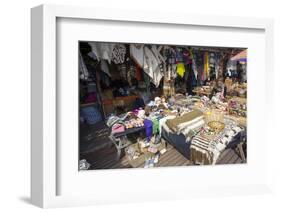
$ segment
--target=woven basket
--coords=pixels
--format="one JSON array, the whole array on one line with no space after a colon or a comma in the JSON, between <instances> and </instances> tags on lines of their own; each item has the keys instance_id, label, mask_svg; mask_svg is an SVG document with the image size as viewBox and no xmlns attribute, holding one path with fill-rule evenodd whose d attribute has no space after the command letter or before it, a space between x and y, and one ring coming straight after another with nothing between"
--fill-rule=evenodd
<instances>
[{"instance_id":1,"label":"woven basket","mask_svg":"<svg viewBox=\"0 0 281 213\"><path fill-rule=\"evenodd\" d=\"M204 115L205 123L210 127L216 132L218 132L225 128L224 119L224 114L219 111L215 110L212 110L204 112Z\"/></svg>"},{"instance_id":2,"label":"woven basket","mask_svg":"<svg viewBox=\"0 0 281 213\"><path fill-rule=\"evenodd\" d=\"M224 115L223 113L219 111L214 109L214 110L205 111L204 114L204 119L207 124L212 121L216 121L221 122L223 123L224 119Z\"/></svg>"}]
</instances>

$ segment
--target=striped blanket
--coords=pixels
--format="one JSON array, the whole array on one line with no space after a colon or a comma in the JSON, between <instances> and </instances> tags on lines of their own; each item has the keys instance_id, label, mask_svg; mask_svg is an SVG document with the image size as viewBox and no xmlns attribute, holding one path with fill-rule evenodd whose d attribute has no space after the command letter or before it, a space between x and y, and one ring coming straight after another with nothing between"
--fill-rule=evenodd
<instances>
[{"instance_id":1,"label":"striped blanket","mask_svg":"<svg viewBox=\"0 0 281 213\"><path fill-rule=\"evenodd\" d=\"M184 135L188 134L189 131L203 125L204 123L203 114L201 111L197 110L193 110L193 111L187 113L179 117L177 117L173 119L168 119L166 122L167 126L174 132L180 134L178 133L183 133Z\"/></svg>"},{"instance_id":2,"label":"striped blanket","mask_svg":"<svg viewBox=\"0 0 281 213\"><path fill-rule=\"evenodd\" d=\"M208 165L211 164L215 164L217 161L220 155L225 149L229 143L233 140L234 137L242 131L244 131L244 128L240 126L236 125L228 125L230 124L226 125L225 129L219 133L214 135L208 135L203 131L194 136L191 142L190 151L190 157L192 161L198 164Z\"/></svg>"}]
</instances>

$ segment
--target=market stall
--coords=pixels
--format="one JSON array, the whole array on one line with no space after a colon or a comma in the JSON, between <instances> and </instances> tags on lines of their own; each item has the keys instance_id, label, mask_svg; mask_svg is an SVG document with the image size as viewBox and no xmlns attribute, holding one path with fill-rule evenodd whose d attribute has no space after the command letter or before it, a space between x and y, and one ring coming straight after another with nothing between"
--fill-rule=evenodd
<instances>
[{"instance_id":1,"label":"market stall","mask_svg":"<svg viewBox=\"0 0 281 213\"><path fill-rule=\"evenodd\" d=\"M242 161L246 162L245 144L247 140L246 133L247 102L246 55L244 49L234 48L212 48L181 46L133 44L121 44L90 42L80 44L80 126L94 124L100 122L105 122L109 130L109 143L113 144L117 151L116 160L121 162L125 157L131 167L143 167L147 168L157 166L167 151L167 146L171 146L192 163L201 165L216 164L225 150L237 148Z\"/></svg>"}]
</instances>

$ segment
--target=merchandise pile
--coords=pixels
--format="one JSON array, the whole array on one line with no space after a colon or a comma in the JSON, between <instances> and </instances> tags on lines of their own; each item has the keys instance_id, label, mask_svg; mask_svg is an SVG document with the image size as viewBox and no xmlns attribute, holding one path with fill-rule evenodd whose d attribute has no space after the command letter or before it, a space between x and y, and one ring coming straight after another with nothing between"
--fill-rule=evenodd
<instances>
[{"instance_id":1,"label":"merchandise pile","mask_svg":"<svg viewBox=\"0 0 281 213\"><path fill-rule=\"evenodd\" d=\"M166 103L166 99L156 97L154 101L151 101L145 109L139 109L128 113L127 120L120 121L117 125L124 125L123 132L127 129L143 126L146 134L144 139L138 139L138 142L131 145L126 149L126 155L130 163L134 166L138 166L143 162L145 168L153 167L159 160L161 150L155 147L161 136L161 131L164 131L179 135L181 134L185 136L187 141L191 141L190 150L190 160L197 164L215 164L221 154L230 142L236 138L240 132L245 131L246 127L242 125L238 120L242 118L246 119L246 114L239 113L235 114L232 112L232 108L246 110L246 102L242 102L240 98L226 98L216 95L210 99L206 96L187 96L178 94L171 97Z\"/></svg>"}]
</instances>

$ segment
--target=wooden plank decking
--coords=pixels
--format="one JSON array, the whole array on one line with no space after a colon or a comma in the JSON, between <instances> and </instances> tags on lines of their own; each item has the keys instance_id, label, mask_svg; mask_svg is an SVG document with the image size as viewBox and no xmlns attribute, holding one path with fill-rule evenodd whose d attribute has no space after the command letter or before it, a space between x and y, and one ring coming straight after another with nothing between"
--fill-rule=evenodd
<instances>
[{"instance_id":1,"label":"wooden plank decking","mask_svg":"<svg viewBox=\"0 0 281 213\"><path fill-rule=\"evenodd\" d=\"M94 153L89 153L85 155L80 156L81 158L85 158L91 165L90 169L105 169L126 168L131 168L130 164L129 164L127 159L124 155L118 162L117 157L116 147L112 146L99 151L98 155ZM182 166L190 166L194 164L178 152L175 148L168 144L167 148L167 152L160 156L159 161L154 167L161 167ZM221 155L218 161L217 160L217 164L239 164L243 163L241 158L237 151L233 149L226 149ZM142 164L138 167L144 167L144 164Z\"/></svg>"}]
</instances>

